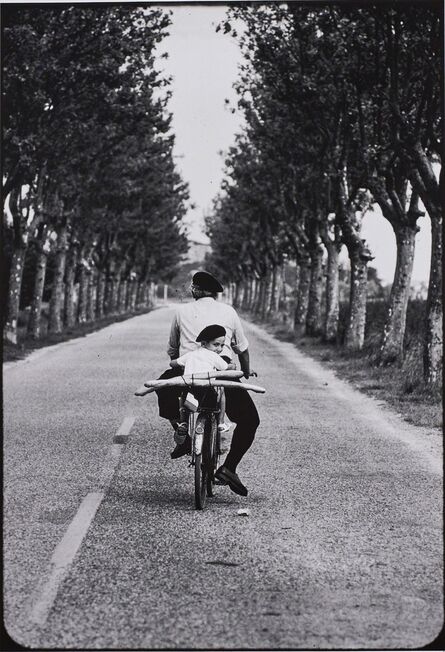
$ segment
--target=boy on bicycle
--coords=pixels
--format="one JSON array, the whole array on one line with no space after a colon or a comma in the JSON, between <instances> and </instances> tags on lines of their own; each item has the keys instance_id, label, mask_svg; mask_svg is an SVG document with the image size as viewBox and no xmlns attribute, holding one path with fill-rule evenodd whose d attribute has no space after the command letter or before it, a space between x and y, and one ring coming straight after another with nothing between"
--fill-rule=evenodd
<instances>
[{"instance_id":1,"label":"boy on bicycle","mask_svg":"<svg viewBox=\"0 0 445 652\"><path fill-rule=\"evenodd\" d=\"M171 360L170 364L171 368L184 367L184 375L190 375L195 373L210 372L217 370L224 371L237 368L234 363L227 363L220 355L223 349L225 341L226 329L222 326L215 323L204 328L198 335L196 339L201 345L199 348L184 354L178 358ZM223 388L220 388L220 409L218 417L218 429L221 433L226 432L228 428L225 423L225 393ZM183 444L187 435L187 423L183 422L178 424L174 437L177 444Z\"/></svg>"}]
</instances>

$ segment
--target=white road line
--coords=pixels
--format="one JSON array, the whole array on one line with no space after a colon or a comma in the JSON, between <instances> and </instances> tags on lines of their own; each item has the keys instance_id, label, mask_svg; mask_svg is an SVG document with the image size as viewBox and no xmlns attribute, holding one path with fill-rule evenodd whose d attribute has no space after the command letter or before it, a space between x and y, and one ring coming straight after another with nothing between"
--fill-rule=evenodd
<instances>
[{"instance_id":1,"label":"white road line","mask_svg":"<svg viewBox=\"0 0 445 652\"><path fill-rule=\"evenodd\" d=\"M44 625L56 598L60 586L67 574L74 558L79 549L91 523L104 496L103 492L89 493L83 500L75 516L62 539L57 546L53 554L46 574L38 590L38 597L32 608L31 619L35 624Z\"/></svg>"},{"instance_id":2,"label":"white road line","mask_svg":"<svg viewBox=\"0 0 445 652\"><path fill-rule=\"evenodd\" d=\"M131 429L135 421L135 417L125 417L121 425L114 438L115 443L126 443L123 441L116 441L119 439L124 439L128 436Z\"/></svg>"},{"instance_id":3,"label":"white road line","mask_svg":"<svg viewBox=\"0 0 445 652\"><path fill-rule=\"evenodd\" d=\"M31 605L30 620L40 626L44 625L57 596L60 587L65 578L76 555L79 550L91 524L111 482L119 462L124 444L112 444L107 454L99 481L99 491L88 493L82 501L74 517L61 540L55 548L46 572L36 591ZM135 417L125 417L115 436L127 437L135 421Z\"/></svg>"},{"instance_id":4,"label":"white road line","mask_svg":"<svg viewBox=\"0 0 445 652\"><path fill-rule=\"evenodd\" d=\"M100 478L99 483L99 488L105 491L109 486L113 477L120 458L122 452L123 444L112 444L105 459Z\"/></svg>"}]
</instances>

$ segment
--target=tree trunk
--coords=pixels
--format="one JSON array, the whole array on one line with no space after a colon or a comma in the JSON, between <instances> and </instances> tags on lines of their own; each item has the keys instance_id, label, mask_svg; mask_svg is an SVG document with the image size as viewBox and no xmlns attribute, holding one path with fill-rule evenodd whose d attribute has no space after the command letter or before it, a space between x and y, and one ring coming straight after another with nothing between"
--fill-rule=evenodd
<instances>
[{"instance_id":1,"label":"tree trunk","mask_svg":"<svg viewBox=\"0 0 445 652\"><path fill-rule=\"evenodd\" d=\"M306 258L300 262L299 273L298 292L294 314L294 334L297 336L302 336L305 332L305 327L308 308L311 271L311 264L309 258Z\"/></svg>"},{"instance_id":2,"label":"tree trunk","mask_svg":"<svg viewBox=\"0 0 445 652\"><path fill-rule=\"evenodd\" d=\"M96 319L102 319L104 315L105 291L106 287L106 283L105 274L103 270L98 270L97 279L96 305Z\"/></svg>"},{"instance_id":3,"label":"tree trunk","mask_svg":"<svg viewBox=\"0 0 445 652\"><path fill-rule=\"evenodd\" d=\"M443 342L442 319L442 219L441 211L434 213L431 205L428 210L431 221L431 261L426 313L426 327L423 356L425 382L430 385L435 384L441 378L442 368L442 346Z\"/></svg>"},{"instance_id":4,"label":"tree trunk","mask_svg":"<svg viewBox=\"0 0 445 652\"><path fill-rule=\"evenodd\" d=\"M273 274L272 270L268 270L266 277L265 276L263 301L261 305L261 319L266 319L269 312L270 302L272 296L272 292Z\"/></svg>"},{"instance_id":5,"label":"tree trunk","mask_svg":"<svg viewBox=\"0 0 445 652\"><path fill-rule=\"evenodd\" d=\"M240 287L240 283L241 282L237 281L234 284L234 289L233 304L234 308L238 309L239 307Z\"/></svg>"},{"instance_id":6,"label":"tree trunk","mask_svg":"<svg viewBox=\"0 0 445 652\"><path fill-rule=\"evenodd\" d=\"M264 279L265 278L261 277L257 279L257 289L255 301L253 309L254 313L255 314L259 314L262 301L262 299L264 291Z\"/></svg>"},{"instance_id":7,"label":"tree trunk","mask_svg":"<svg viewBox=\"0 0 445 652\"><path fill-rule=\"evenodd\" d=\"M96 318L97 292L97 272L95 269L91 269L89 275L88 289L87 298L87 322L91 323L95 322Z\"/></svg>"},{"instance_id":8,"label":"tree trunk","mask_svg":"<svg viewBox=\"0 0 445 652\"><path fill-rule=\"evenodd\" d=\"M345 337L345 347L350 350L359 350L363 347L366 316L367 276L367 265L373 258L365 242L360 236L362 221L362 217L358 217L349 199L347 173L347 167L344 163L338 177L338 209L336 215L342 231L342 239L348 250L351 268L350 299L348 320Z\"/></svg>"},{"instance_id":9,"label":"tree trunk","mask_svg":"<svg viewBox=\"0 0 445 652\"><path fill-rule=\"evenodd\" d=\"M396 238L397 254L395 271L383 334L383 338L379 353L379 363L386 364L401 361L403 357L403 348L407 310L414 257L415 237L418 230L416 223L418 218L425 213L418 208L419 194L413 188L408 211L406 209L408 184L405 176L399 176L397 185L391 177L374 175L367 181L373 195L380 207L383 215L392 225ZM394 190L395 184L399 189L399 193Z\"/></svg>"},{"instance_id":10,"label":"tree trunk","mask_svg":"<svg viewBox=\"0 0 445 652\"><path fill-rule=\"evenodd\" d=\"M248 295L246 303L246 310L251 312L253 303L254 297L254 287L255 287L254 283L254 279L252 276L249 280L249 284Z\"/></svg>"},{"instance_id":11,"label":"tree trunk","mask_svg":"<svg viewBox=\"0 0 445 652\"><path fill-rule=\"evenodd\" d=\"M5 340L17 345L18 321L20 306L21 290L25 258L27 249L27 238L26 227L23 222L23 214L21 208L22 188L15 188L11 190L9 197L9 207L13 218L14 236L14 247L11 259L11 264L9 274L7 317L4 330Z\"/></svg>"},{"instance_id":12,"label":"tree trunk","mask_svg":"<svg viewBox=\"0 0 445 652\"><path fill-rule=\"evenodd\" d=\"M242 279L239 284L239 291L238 304L241 309L242 307L244 302L245 292L245 283L244 279Z\"/></svg>"},{"instance_id":13,"label":"tree trunk","mask_svg":"<svg viewBox=\"0 0 445 652\"><path fill-rule=\"evenodd\" d=\"M145 284L145 280L142 279L138 281L137 288L137 292L136 305L139 306L143 306L144 304L145 290L146 285ZM165 284L164 287L165 289Z\"/></svg>"},{"instance_id":14,"label":"tree trunk","mask_svg":"<svg viewBox=\"0 0 445 652\"><path fill-rule=\"evenodd\" d=\"M227 304L232 305L232 284L233 283L229 282L224 285L224 291L222 295L222 300L226 302Z\"/></svg>"},{"instance_id":15,"label":"tree trunk","mask_svg":"<svg viewBox=\"0 0 445 652\"><path fill-rule=\"evenodd\" d=\"M126 313L131 311L131 296L132 280L130 276L127 282L125 302Z\"/></svg>"},{"instance_id":16,"label":"tree trunk","mask_svg":"<svg viewBox=\"0 0 445 652\"><path fill-rule=\"evenodd\" d=\"M116 263L112 256L108 263L106 271L105 293L104 302L104 311L106 315L112 314L113 310L114 286L114 277L115 273Z\"/></svg>"},{"instance_id":17,"label":"tree trunk","mask_svg":"<svg viewBox=\"0 0 445 652\"><path fill-rule=\"evenodd\" d=\"M111 287L110 312L111 315L117 314L118 310L118 298L121 273L119 269L115 269L113 276L112 274Z\"/></svg>"},{"instance_id":18,"label":"tree trunk","mask_svg":"<svg viewBox=\"0 0 445 652\"><path fill-rule=\"evenodd\" d=\"M253 311L255 315L259 314L264 288L264 279L261 277L257 277L255 284L255 297L253 307Z\"/></svg>"},{"instance_id":19,"label":"tree trunk","mask_svg":"<svg viewBox=\"0 0 445 652\"><path fill-rule=\"evenodd\" d=\"M42 301L46 275L48 253L46 249L47 228L43 225L40 225L38 234L37 249L38 252L34 282L33 296L31 306L30 317L28 325L28 332L33 339L39 339L41 327L41 315Z\"/></svg>"},{"instance_id":20,"label":"tree trunk","mask_svg":"<svg viewBox=\"0 0 445 652\"><path fill-rule=\"evenodd\" d=\"M255 276L252 279L251 291L249 305L248 309L249 311L253 311L256 299L258 288L258 282Z\"/></svg>"},{"instance_id":21,"label":"tree trunk","mask_svg":"<svg viewBox=\"0 0 445 652\"><path fill-rule=\"evenodd\" d=\"M57 228L57 239L54 275L49 307L49 332L54 334L62 332L62 306L64 295L64 280L67 252L67 224L64 224Z\"/></svg>"},{"instance_id":22,"label":"tree trunk","mask_svg":"<svg viewBox=\"0 0 445 652\"><path fill-rule=\"evenodd\" d=\"M136 310L137 298L138 283L137 279L133 279L131 283L131 291L130 308L133 313Z\"/></svg>"},{"instance_id":23,"label":"tree trunk","mask_svg":"<svg viewBox=\"0 0 445 652\"><path fill-rule=\"evenodd\" d=\"M64 323L67 328L72 328L75 324L75 306L74 295L75 275L78 257L78 250L76 246L70 248L68 253L65 274L65 290L64 313Z\"/></svg>"},{"instance_id":24,"label":"tree trunk","mask_svg":"<svg viewBox=\"0 0 445 652\"><path fill-rule=\"evenodd\" d=\"M326 313L325 318L323 339L327 342L336 342L337 340L339 313L339 249L336 243L332 243L327 246L327 251L328 255L327 264L326 293Z\"/></svg>"},{"instance_id":25,"label":"tree trunk","mask_svg":"<svg viewBox=\"0 0 445 652\"><path fill-rule=\"evenodd\" d=\"M306 323L306 333L311 336L317 336L321 334L322 330L322 294L323 272L323 247L318 243L310 252L311 261L310 268L310 282Z\"/></svg>"},{"instance_id":26,"label":"tree trunk","mask_svg":"<svg viewBox=\"0 0 445 652\"><path fill-rule=\"evenodd\" d=\"M269 291L269 295L267 303L267 316L272 317L277 313L276 307L277 291L277 269L275 265L271 270L270 274Z\"/></svg>"},{"instance_id":27,"label":"tree trunk","mask_svg":"<svg viewBox=\"0 0 445 652\"><path fill-rule=\"evenodd\" d=\"M250 299L250 303L249 308L250 312L254 312L258 296L258 280L254 275L252 282L252 293Z\"/></svg>"},{"instance_id":28,"label":"tree trunk","mask_svg":"<svg viewBox=\"0 0 445 652\"><path fill-rule=\"evenodd\" d=\"M254 294L254 284L255 282L253 277L248 278L248 289L246 301L246 311L250 311L252 307L253 298Z\"/></svg>"},{"instance_id":29,"label":"tree trunk","mask_svg":"<svg viewBox=\"0 0 445 652\"><path fill-rule=\"evenodd\" d=\"M153 280L150 283L150 306L153 307L156 305L156 285Z\"/></svg>"},{"instance_id":30,"label":"tree trunk","mask_svg":"<svg viewBox=\"0 0 445 652\"><path fill-rule=\"evenodd\" d=\"M350 299L348 320L345 337L345 347L350 350L359 350L363 348L366 317L367 283L367 266L369 259L368 255L363 256L359 249L349 252L351 269Z\"/></svg>"},{"instance_id":31,"label":"tree trunk","mask_svg":"<svg viewBox=\"0 0 445 652\"><path fill-rule=\"evenodd\" d=\"M87 322L87 315L88 297L90 274L85 265L86 264L81 264L79 279L79 291L78 314L78 323L83 324Z\"/></svg>"},{"instance_id":32,"label":"tree trunk","mask_svg":"<svg viewBox=\"0 0 445 652\"><path fill-rule=\"evenodd\" d=\"M431 258L429 284L427 302L426 327L423 355L423 365L424 379L427 384L434 384L439 380L442 368L442 247L442 195L444 184L444 168L441 166L440 179L439 183L436 178L432 164L419 140L408 152L408 163L413 163L408 172L413 189L417 191L427 211L431 221Z\"/></svg>"},{"instance_id":33,"label":"tree trunk","mask_svg":"<svg viewBox=\"0 0 445 652\"><path fill-rule=\"evenodd\" d=\"M245 278L243 284L244 282L244 290L243 295L242 308L244 311L248 310L249 296L249 279Z\"/></svg>"},{"instance_id":34,"label":"tree trunk","mask_svg":"<svg viewBox=\"0 0 445 652\"><path fill-rule=\"evenodd\" d=\"M26 252L26 245L22 244L15 247L12 255L9 279L8 306L7 315L7 320L5 326L5 339L13 344L17 344L17 328L20 304L21 288L23 275L23 271Z\"/></svg>"},{"instance_id":35,"label":"tree trunk","mask_svg":"<svg viewBox=\"0 0 445 652\"><path fill-rule=\"evenodd\" d=\"M390 295L388 311L383 333L383 340L380 353L380 362L384 364L391 363L402 359L406 320L406 315L409 297L412 272L414 259L415 237L419 227L404 225L399 227L394 226L397 245L397 255L395 273Z\"/></svg>"},{"instance_id":36,"label":"tree trunk","mask_svg":"<svg viewBox=\"0 0 445 652\"><path fill-rule=\"evenodd\" d=\"M121 281L119 289L118 308L119 314L124 314L126 310L126 306L127 286L127 279L122 280L121 278Z\"/></svg>"},{"instance_id":37,"label":"tree trunk","mask_svg":"<svg viewBox=\"0 0 445 652\"><path fill-rule=\"evenodd\" d=\"M285 267L281 266L277 268L277 281L274 311L277 315L281 309L285 308L286 304L285 287L284 272L284 268Z\"/></svg>"},{"instance_id":38,"label":"tree trunk","mask_svg":"<svg viewBox=\"0 0 445 652\"><path fill-rule=\"evenodd\" d=\"M295 323L297 316L298 297L299 293L300 271L300 266L298 262L296 262L295 273L294 284L294 288L292 293L293 303L292 320L293 328L295 328Z\"/></svg>"},{"instance_id":39,"label":"tree trunk","mask_svg":"<svg viewBox=\"0 0 445 652\"><path fill-rule=\"evenodd\" d=\"M230 285L230 305L232 305L233 307L234 291L235 287L235 283L233 282L231 282Z\"/></svg>"}]
</instances>

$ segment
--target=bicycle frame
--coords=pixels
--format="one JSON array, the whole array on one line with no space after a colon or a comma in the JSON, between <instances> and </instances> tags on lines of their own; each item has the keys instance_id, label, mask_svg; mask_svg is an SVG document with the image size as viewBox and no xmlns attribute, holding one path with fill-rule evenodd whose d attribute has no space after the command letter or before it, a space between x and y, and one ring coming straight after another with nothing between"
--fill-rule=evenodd
<instances>
[{"instance_id":1,"label":"bicycle frame","mask_svg":"<svg viewBox=\"0 0 445 652\"><path fill-rule=\"evenodd\" d=\"M192 442L191 449L192 459L191 463L194 464L195 456L201 454L204 441L205 431L204 424L201 424L202 419L198 419L199 415L206 415L215 414L215 419L220 412L220 403L221 389L217 387L217 396L216 407L213 409L199 406L196 412L187 409L184 405L182 395L179 399L180 407L180 419L184 422L187 414L188 428L188 432ZM219 446L219 441L215 442ZM219 431L218 434L218 440L219 438Z\"/></svg>"}]
</instances>

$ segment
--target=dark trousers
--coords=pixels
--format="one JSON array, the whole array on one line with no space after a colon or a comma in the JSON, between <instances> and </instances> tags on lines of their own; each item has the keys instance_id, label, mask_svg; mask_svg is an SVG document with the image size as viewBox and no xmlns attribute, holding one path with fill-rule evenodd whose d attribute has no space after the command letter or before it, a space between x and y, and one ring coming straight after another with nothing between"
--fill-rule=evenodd
<instances>
[{"instance_id":1,"label":"dark trousers","mask_svg":"<svg viewBox=\"0 0 445 652\"><path fill-rule=\"evenodd\" d=\"M232 439L231 447L224 464L228 469L234 472L242 458L254 441L256 431L260 422L258 413L254 403L248 391L239 389L225 388L226 404L226 413L230 420L236 424ZM179 420L179 398L184 391L179 387L172 387L157 391L160 417L175 421ZM161 375L159 379L166 379L181 376L183 372L182 369L169 369Z\"/></svg>"}]
</instances>

